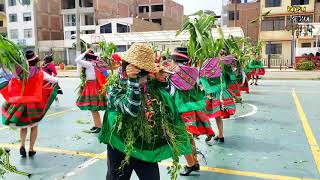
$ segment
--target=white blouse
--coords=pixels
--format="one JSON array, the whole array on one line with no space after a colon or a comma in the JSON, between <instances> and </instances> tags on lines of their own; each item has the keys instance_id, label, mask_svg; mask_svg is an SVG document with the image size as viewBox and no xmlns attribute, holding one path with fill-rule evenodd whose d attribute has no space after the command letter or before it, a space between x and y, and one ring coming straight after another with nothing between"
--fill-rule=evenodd
<instances>
[{"instance_id":1,"label":"white blouse","mask_svg":"<svg viewBox=\"0 0 320 180\"><path fill-rule=\"evenodd\" d=\"M82 67L85 68L86 80L96 80L96 76L94 67L92 63L87 61L83 60L85 56L85 53L82 54L78 57L75 59L76 64L77 62L77 68L79 73Z\"/></svg>"},{"instance_id":2,"label":"white blouse","mask_svg":"<svg viewBox=\"0 0 320 180\"><path fill-rule=\"evenodd\" d=\"M42 71L44 75L44 80L49 82L52 83L58 83L58 78L54 77L43 71Z\"/></svg>"}]
</instances>

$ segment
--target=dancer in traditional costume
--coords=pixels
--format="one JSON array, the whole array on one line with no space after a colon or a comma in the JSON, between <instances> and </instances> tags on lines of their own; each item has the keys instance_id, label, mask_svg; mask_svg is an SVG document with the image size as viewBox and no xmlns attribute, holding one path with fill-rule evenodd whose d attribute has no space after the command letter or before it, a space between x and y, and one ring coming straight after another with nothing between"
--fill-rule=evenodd
<instances>
[{"instance_id":1,"label":"dancer in traditional costume","mask_svg":"<svg viewBox=\"0 0 320 180\"><path fill-rule=\"evenodd\" d=\"M107 69L107 65L103 60L99 60L98 56L94 55L93 51L89 49L89 50L82 54L75 60L78 66L78 70L81 70L81 80L80 91L79 89L80 95L76 101L76 105L82 110L87 110L91 111L93 118L94 126L90 130L91 133L99 133L101 129L101 120L99 112L107 109L107 105L106 92L104 91L104 87L106 83L106 79L108 75Z\"/></svg>"},{"instance_id":2,"label":"dancer in traditional costume","mask_svg":"<svg viewBox=\"0 0 320 180\"><path fill-rule=\"evenodd\" d=\"M196 149L196 145L194 140L194 136L207 135L206 141L210 141L215 134L211 127L211 122L210 124L209 118L206 114L204 105L205 101L204 94L196 84L196 83L199 78L199 70L195 67L190 67L185 65L190 61L189 56L188 58L187 48L179 47L174 50L171 56L173 61L171 66L167 68L174 72L174 74L170 76L171 88L170 92L173 96L175 104L177 107L182 119L185 123L186 129L190 136L190 142L192 146L192 154L185 155L188 164L184 167L184 171L179 174L185 176L189 176L192 171L199 171L200 169L199 163L197 159Z\"/></svg>"},{"instance_id":3,"label":"dancer in traditional costume","mask_svg":"<svg viewBox=\"0 0 320 180\"><path fill-rule=\"evenodd\" d=\"M52 63L53 61L53 56L52 54L50 55L45 56L43 65L42 66L42 70L48 74L55 77L58 75L57 71L54 64ZM58 94L63 94L62 90L59 85L57 85L58 87ZM56 100L58 101L57 97Z\"/></svg>"},{"instance_id":4,"label":"dancer in traditional costume","mask_svg":"<svg viewBox=\"0 0 320 180\"><path fill-rule=\"evenodd\" d=\"M255 84L257 87L258 83L259 76L261 76L265 75L265 70L263 66L263 62L261 60L261 55L257 55L256 53L256 58L251 60L249 63L249 68L251 69L252 79L251 85Z\"/></svg>"},{"instance_id":5,"label":"dancer in traditional costume","mask_svg":"<svg viewBox=\"0 0 320 180\"><path fill-rule=\"evenodd\" d=\"M48 74L53 76L56 77L57 75L57 71L54 64L51 62L53 62L53 58L52 55L48 55L46 56L45 56L43 65L42 66L42 70Z\"/></svg>"},{"instance_id":6,"label":"dancer in traditional costume","mask_svg":"<svg viewBox=\"0 0 320 180\"><path fill-rule=\"evenodd\" d=\"M27 128L31 128L30 139L29 152L28 154L30 158L35 155L34 145L36 141L38 133L38 124L43 118L50 107L57 94L57 79L49 75L41 70L37 65L39 61L38 56L32 51L26 51L26 57L29 64L29 76L27 81L23 82L19 77L21 70L18 69L17 72L6 87L0 91L4 97L6 101L2 107L2 124L10 126L19 127L20 129L21 144L20 149L20 154L22 157L26 157L27 153L26 154L25 144L27 133Z\"/></svg>"},{"instance_id":7,"label":"dancer in traditional costume","mask_svg":"<svg viewBox=\"0 0 320 180\"><path fill-rule=\"evenodd\" d=\"M215 118L218 129L218 135L213 140L224 143L223 123L222 119L227 118L235 114L236 108L234 100L232 96L227 89L227 87L225 79L226 73L220 71L222 70L219 64L219 58L211 58L206 60L200 71L200 82L207 96L206 108L209 118Z\"/></svg>"},{"instance_id":8,"label":"dancer in traditional costume","mask_svg":"<svg viewBox=\"0 0 320 180\"><path fill-rule=\"evenodd\" d=\"M154 63L155 57L154 53L148 45L136 43L131 46L127 53L123 58L122 71L128 79L122 80L116 75L111 75L108 79L109 88L108 93L108 109L105 114L102 130L99 137L100 141L108 145L108 167L107 180L129 180L134 169L140 180L160 180L158 162L173 157L173 167L170 168L170 173L172 177L176 177L179 167L178 156L191 153L190 141L183 122L171 97L167 89L169 82L165 81L164 74ZM154 73L154 76L150 76L149 73Z\"/></svg>"}]
</instances>

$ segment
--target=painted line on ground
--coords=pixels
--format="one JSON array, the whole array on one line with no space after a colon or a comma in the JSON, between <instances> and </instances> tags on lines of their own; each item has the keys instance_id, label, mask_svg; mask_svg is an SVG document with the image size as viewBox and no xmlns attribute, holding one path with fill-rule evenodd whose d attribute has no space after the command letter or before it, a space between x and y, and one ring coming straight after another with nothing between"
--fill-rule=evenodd
<instances>
[{"instance_id":1,"label":"painted line on ground","mask_svg":"<svg viewBox=\"0 0 320 180\"><path fill-rule=\"evenodd\" d=\"M106 155L101 155L94 153L84 152L72 150L58 149L54 148L36 147L35 146L35 150L41 152L53 153L60 154L72 155L76 156L89 157L101 159L105 159L106 157ZM20 145L18 144L0 143L0 147L4 148L4 147L8 148L19 149L20 147Z\"/></svg>"},{"instance_id":2,"label":"painted line on ground","mask_svg":"<svg viewBox=\"0 0 320 180\"><path fill-rule=\"evenodd\" d=\"M239 176L258 178L264 179L285 180L316 180L318 179L308 178L304 178L289 176L276 175L272 174L263 173L247 171L234 170L232 169L217 168L206 166L201 166L201 171L217 173L224 174ZM60 154L72 155L84 157L88 157L92 158L77 167L75 170L80 167L80 171L71 171L69 175L70 176L72 176L88 167L93 164L102 159L106 159L107 157L107 153L105 152L99 154L95 153L84 152L76 151L61 149L50 148L36 147L35 150L41 152L53 153ZM17 149L21 148L19 144L0 144L0 147L4 147ZM159 165L167 167L171 165L173 163L167 162L160 162Z\"/></svg>"},{"instance_id":3,"label":"painted line on ground","mask_svg":"<svg viewBox=\"0 0 320 180\"><path fill-rule=\"evenodd\" d=\"M246 103L242 103L245 104L249 105L252 109L252 111L246 114L239 116L231 117L230 120L234 120L234 119L247 117L252 116L258 112L258 107L252 104Z\"/></svg>"},{"instance_id":4,"label":"painted line on ground","mask_svg":"<svg viewBox=\"0 0 320 180\"><path fill-rule=\"evenodd\" d=\"M76 167L76 168L69 172L64 175L61 179L65 179L63 178L68 177L74 176L78 174L84 170L85 169L92 165L102 159L98 157L107 157L107 151L106 151L102 153L97 155L97 156L92 158L80 165ZM54 180L58 180L61 178L57 178Z\"/></svg>"},{"instance_id":5,"label":"painted line on ground","mask_svg":"<svg viewBox=\"0 0 320 180\"><path fill-rule=\"evenodd\" d=\"M320 151L319 146L314 136L305 113L304 112L302 106L295 90L296 89L292 89L292 94L296 107L298 113L306 136L312 153L318 170L319 176L320 174Z\"/></svg>"},{"instance_id":6,"label":"painted line on ground","mask_svg":"<svg viewBox=\"0 0 320 180\"><path fill-rule=\"evenodd\" d=\"M67 112L69 112L77 110L77 108L69 108L71 109L66 109L66 110L54 113L49 114L44 117L45 118L49 118L53 116L55 116L66 113Z\"/></svg>"},{"instance_id":7,"label":"painted line on ground","mask_svg":"<svg viewBox=\"0 0 320 180\"><path fill-rule=\"evenodd\" d=\"M63 113L74 111L78 109L76 108L72 108L62 111L54 113L49 114L44 117L45 118L49 118L60 115L61 114L65 114ZM9 129L9 128L7 125L6 127L2 127L1 126L0 131L3 130Z\"/></svg>"}]
</instances>

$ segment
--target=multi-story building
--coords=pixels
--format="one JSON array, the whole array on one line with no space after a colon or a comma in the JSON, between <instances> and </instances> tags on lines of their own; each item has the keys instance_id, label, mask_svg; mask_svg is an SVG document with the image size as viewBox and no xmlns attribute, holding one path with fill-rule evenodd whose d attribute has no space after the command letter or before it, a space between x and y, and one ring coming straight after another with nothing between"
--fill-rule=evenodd
<instances>
[{"instance_id":1,"label":"multi-story building","mask_svg":"<svg viewBox=\"0 0 320 180\"><path fill-rule=\"evenodd\" d=\"M80 22L81 26L80 28L81 34L96 34L96 27L101 19L120 18L126 18L131 17L148 21L159 24L162 30L171 30L178 29L181 25L183 21L184 15L183 6L171 0L101 0L84 0L80 2L80 6L79 10L80 16ZM76 33L76 17L75 0L62 0L61 7L61 12L63 16L64 32L64 39L71 39L71 36ZM120 33L129 32L131 24L125 23L118 23L120 27ZM112 32L112 28L109 28L111 33L119 33L119 31Z\"/></svg>"},{"instance_id":2,"label":"multi-story building","mask_svg":"<svg viewBox=\"0 0 320 180\"><path fill-rule=\"evenodd\" d=\"M5 0L0 0L0 34L6 36L7 32L7 23L5 9Z\"/></svg>"},{"instance_id":3,"label":"multi-story building","mask_svg":"<svg viewBox=\"0 0 320 180\"><path fill-rule=\"evenodd\" d=\"M161 25L162 30L176 30L180 28L182 23L183 23L184 17L184 10L183 6L177 3L172 0L138 0L136 1L137 5L137 11L138 17L140 17L147 21L157 23Z\"/></svg>"},{"instance_id":4,"label":"multi-story building","mask_svg":"<svg viewBox=\"0 0 320 180\"><path fill-rule=\"evenodd\" d=\"M315 0L261 0L260 7L261 5L261 10L260 14L269 14L262 18L261 22L259 38L267 43L265 47L262 54L264 58L267 58L267 54L271 54L273 59L282 59L287 61L289 65L293 64L297 48L304 47L312 47L314 40L312 36L299 36L297 40L294 40L297 35L293 29L296 29L296 25L299 23L310 23L314 22L315 8Z\"/></svg>"},{"instance_id":5,"label":"multi-story building","mask_svg":"<svg viewBox=\"0 0 320 180\"><path fill-rule=\"evenodd\" d=\"M260 22L257 18L259 17L260 13L260 3L256 1L240 0L232 0L228 2L228 3L224 8L225 13L226 11L227 17L227 21L226 25L229 27L240 27L242 28L244 32L246 37L250 37L253 41L257 41L259 37L259 30Z\"/></svg>"},{"instance_id":6,"label":"multi-story building","mask_svg":"<svg viewBox=\"0 0 320 180\"><path fill-rule=\"evenodd\" d=\"M62 28L62 21L59 10L60 4L60 0L51 0L49 4L46 0L31 1L33 0L8 0L6 4L6 15L8 22L7 26L8 34L9 39L10 39L21 45L25 46L31 49L37 47L38 41L47 40L56 40L63 39Z\"/></svg>"},{"instance_id":7,"label":"multi-story building","mask_svg":"<svg viewBox=\"0 0 320 180\"><path fill-rule=\"evenodd\" d=\"M112 0L81 0L79 6L80 6L79 10L80 18L80 30L81 34L95 34L96 27L99 19L103 19L119 17L130 17L134 16L135 8L134 10L134 5L132 0L116 0L118 1ZM71 39L71 36L76 33L76 17L75 0L61 0L61 14L63 15L64 35L64 39ZM126 24L123 25L126 26Z\"/></svg>"}]
</instances>

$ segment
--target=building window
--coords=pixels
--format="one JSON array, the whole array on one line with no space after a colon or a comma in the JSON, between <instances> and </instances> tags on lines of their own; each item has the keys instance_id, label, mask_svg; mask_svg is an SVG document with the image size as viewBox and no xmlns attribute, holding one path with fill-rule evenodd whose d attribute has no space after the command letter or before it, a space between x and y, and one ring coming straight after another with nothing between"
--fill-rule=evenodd
<instances>
[{"instance_id":1,"label":"building window","mask_svg":"<svg viewBox=\"0 0 320 180\"><path fill-rule=\"evenodd\" d=\"M8 6L16 6L16 0L8 0Z\"/></svg>"},{"instance_id":2,"label":"building window","mask_svg":"<svg viewBox=\"0 0 320 180\"><path fill-rule=\"evenodd\" d=\"M309 0L291 0L291 5L308 5L309 4Z\"/></svg>"},{"instance_id":3,"label":"building window","mask_svg":"<svg viewBox=\"0 0 320 180\"><path fill-rule=\"evenodd\" d=\"M65 34L65 39L72 39L72 35L77 33L74 31L66 31Z\"/></svg>"},{"instance_id":4,"label":"building window","mask_svg":"<svg viewBox=\"0 0 320 180\"><path fill-rule=\"evenodd\" d=\"M163 5L152 5L151 8L152 12L162 12L163 10Z\"/></svg>"},{"instance_id":5,"label":"building window","mask_svg":"<svg viewBox=\"0 0 320 180\"><path fill-rule=\"evenodd\" d=\"M118 24L117 22L117 33L125 33L130 32L130 28L129 25Z\"/></svg>"},{"instance_id":6,"label":"building window","mask_svg":"<svg viewBox=\"0 0 320 180\"><path fill-rule=\"evenodd\" d=\"M5 10L5 5L4 4L0 4L0 12L4 12Z\"/></svg>"},{"instance_id":7,"label":"building window","mask_svg":"<svg viewBox=\"0 0 320 180\"><path fill-rule=\"evenodd\" d=\"M65 15L64 18L64 22L65 26L76 26L76 18L75 14L70 14L72 15Z\"/></svg>"},{"instance_id":8,"label":"building window","mask_svg":"<svg viewBox=\"0 0 320 180\"><path fill-rule=\"evenodd\" d=\"M239 20L239 11L237 11L236 15L234 11L228 11L228 19L231 20Z\"/></svg>"},{"instance_id":9,"label":"building window","mask_svg":"<svg viewBox=\"0 0 320 180\"><path fill-rule=\"evenodd\" d=\"M162 19L152 19L153 24L154 23L157 23L161 25L162 25Z\"/></svg>"},{"instance_id":10,"label":"building window","mask_svg":"<svg viewBox=\"0 0 320 180\"><path fill-rule=\"evenodd\" d=\"M145 13L149 12L149 6L139 6L139 13Z\"/></svg>"},{"instance_id":11,"label":"building window","mask_svg":"<svg viewBox=\"0 0 320 180\"><path fill-rule=\"evenodd\" d=\"M86 14L85 17L85 25L94 25L94 14Z\"/></svg>"},{"instance_id":12,"label":"building window","mask_svg":"<svg viewBox=\"0 0 320 180\"><path fill-rule=\"evenodd\" d=\"M311 43L301 43L301 47L304 48L311 48Z\"/></svg>"},{"instance_id":13,"label":"building window","mask_svg":"<svg viewBox=\"0 0 320 180\"><path fill-rule=\"evenodd\" d=\"M4 21L0 20L0 27L3 27L3 22Z\"/></svg>"},{"instance_id":14,"label":"building window","mask_svg":"<svg viewBox=\"0 0 320 180\"><path fill-rule=\"evenodd\" d=\"M32 29L24 29L24 38L32 38Z\"/></svg>"},{"instance_id":15,"label":"building window","mask_svg":"<svg viewBox=\"0 0 320 180\"><path fill-rule=\"evenodd\" d=\"M319 39L317 44L315 40L315 42L313 42L313 47L318 47L316 46L320 47L320 41Z\"/></svg>"},{"instance_id":16,"label":"building window","mask_svg":"<svg viewBox=\"0 0 320 180\"><path fill-rule=\"evenodd\" d=\"M30 5L30 0L22 0L22 5Z\"/></svg>"},{"instance_id":17,"label":"building window","mask_svg":"<svg viewBox=\"0 0 320 180\"><path fill-rule=\"evenodd\" d=\"M9 14L9 22L17 22L17 14Z\"/></svg>"},{"instance_id":18,"label":"building window","mask_svg":"<svg viewBox=\"0 0 320 180\"><path fill-rule=\"evenodd\" d=\"M128 49L126 49L126 45L118 45L117 48L117 52L124 52Z\"/></svg>"},{"instance_id":19,"label":"building window","mask_svg":"<svg viewBox=\"0 0 320 180\"><path fill-rule=\"evenodd\" d=\"M31 21L31 13L23 13L23 21Z\"/></svg>"},{"instance_id":20,"label":"building window","mask_svg":"<svg viewBox=\"0 0 320 180\"><path fill-rule=\"evenodd\" d=\"M111 23L104 25L100 27L100 33L112 33L112 27Z\"/></svg>"},{"instance_id":21,"label":"building window","mask_svg":"<svg viewBox=\"0 0 320 180\"><path fill-rule=\"evenodd\" d=\"M278 44L267 44L266 47L266 54L282 54L282 44L280 43Z\"/></svg>"},{"instance_id":22,"label":"building window","mask_svg":"<svg viewBox=\"0 0 320 180\"><path fill-rule=\"evenodd\" d=\"M13 39L18 39L19 38L18 34L18 30L17 29L13 29L11 30L10 31L10 38Z\"/></svg>"},{"instance_id":23,"label":"building window","mask_svg":"<svg viewBox=\"0 0 320 180\"><path fill-rule=\"evenodd\" d=\"M95 34L95 30L87 30L83 32L85 33L83 34Z\"/></svg>"},{"instance_id":24,"label":"building window","mask_svg":"<svg viewBox=\"0 0 320 180\"><path fill-rule=\"evenodd\" d=\"M265 7L280 7L281 5L281 0L265 0Z\"/></svg>"},{"instance_id":25,"label":"building window","mask_svg":"<svg viewBox=\"0 0 320 180\"><path fill-rule=\"evenodd\" d=\"M269 18L264 18L263 22L262 20L262 26L261 24L262 28L261 26L262 31L275 31L284 30L285 28L285 17L271 17Z\"/></svg>"}]
</instances>

